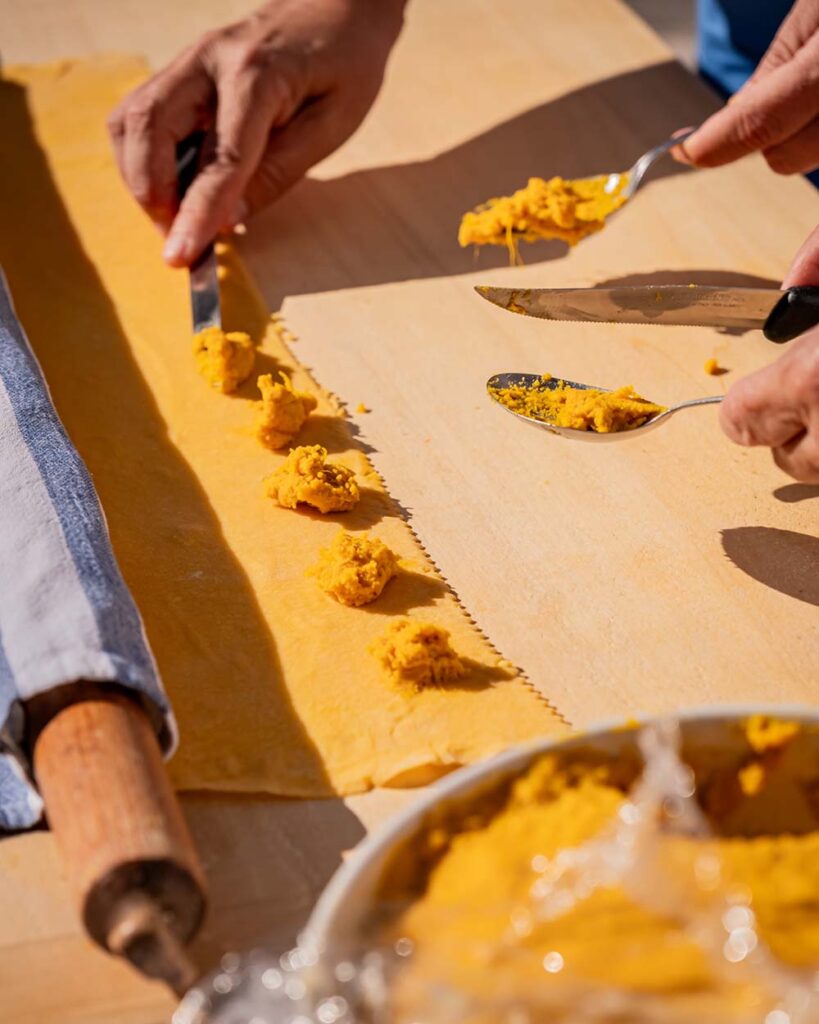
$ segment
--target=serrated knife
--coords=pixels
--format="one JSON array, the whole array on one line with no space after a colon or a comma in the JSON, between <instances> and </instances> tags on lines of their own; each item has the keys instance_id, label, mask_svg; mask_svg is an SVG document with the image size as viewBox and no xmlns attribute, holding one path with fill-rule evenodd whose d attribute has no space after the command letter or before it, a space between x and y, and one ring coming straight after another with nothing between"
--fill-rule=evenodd
<instances>
[{"instance_id":1,"label":"serrated knife","mask_svg":"<svg viewBox=\"0 0 819 1024\"><path fill-rule=\"evenodd\" d=\"M693 285L644 285L624 287L553 289L529 288L520 289L480 286L475 289L485 299L508 311L547 320L719 327L745 329L761 329L768 340L779 343L788 341L819 323L819 287L795 287L784 291L772 288L751 288Z\"/></svg>"},{"instance_id":2,"label":"serrated knife","mask_svg":"<svg viewBox=\"0 0 819 1024\"><path fill-rule=\"evenodd\" d=\"M197 259L189 268L189 280L193 329L196 334L209 327L222 327L217 259L213 242L203 250ZM177 145L176 160L178 194L180 201L203 165L206 137L203 131L193 133Z\"/></svg>"}]
</instances>

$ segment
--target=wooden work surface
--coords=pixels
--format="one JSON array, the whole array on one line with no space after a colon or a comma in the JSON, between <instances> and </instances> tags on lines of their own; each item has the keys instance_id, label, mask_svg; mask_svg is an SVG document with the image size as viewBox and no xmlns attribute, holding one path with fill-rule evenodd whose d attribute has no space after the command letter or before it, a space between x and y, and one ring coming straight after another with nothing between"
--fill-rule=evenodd
<instances>
[{"instance_id":1,"label":"wooden work surface","mask_svg":"<svg viewBox=\"0 0 819 1024\"><path fill-rule=\"evenodd\" d=\"M819 490L788 483L763 452L734 449L720 436L713 409L682 414L655 435L611 447L572 445L519 424L483 399L483 381L494 370L545 370L606 386L630 383L662 403L712 393L778 353L756 333L730 337L709 330L545 325L494 310L471 294L473 283L579 285L611 281L754 283L779 281L793 252L819 217L819 197L804 181L778 179L756 158L719 172L689 173L672 165L600 234L569 253L557 243L524 249L526 268L509 269L503 253L459 251L455 238L459 214L474 203L521 185L530 174L582 174L626 167L644 149L715 108L713 96L678 66L649 30L614 0L521 0L513 6L482 0L415 0L380 100L358 136L254 226L244 249L269 300L300 337L296 353L353 408L363 401L373 412L358 419L361 436L432 556L491 639L578 726L607 715L718 701L809 699L819 663L816 626ZM203 964L225 949L291 941L327 878L368 829L415 794L378 792L343 802L292 802L224 796L190 795L183 802L212 885L213 911L199 947ZM6 1024L160 1024L173 1004L166 994L90 948L68 904L49 835L38 833L0 842L0 1018ZM157 66L200 32L255 6L238 0L37 0L0 0L5 63L114 51L143 52ZM701 366L713 354L732 371L726 378L707 378Z\"/></svg>"}]
</instances>

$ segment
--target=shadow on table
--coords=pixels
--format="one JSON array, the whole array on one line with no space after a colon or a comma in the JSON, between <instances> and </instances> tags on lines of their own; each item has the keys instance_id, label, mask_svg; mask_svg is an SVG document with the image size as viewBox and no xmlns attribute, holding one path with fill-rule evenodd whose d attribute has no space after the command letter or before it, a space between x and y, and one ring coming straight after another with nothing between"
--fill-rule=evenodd
<instances>
[{"instance_id":1,"label":"shadow on table","mask_svg":"<svg viewBox=\"0 0 819 1024\"><path fill-rule=\"evenodd\" d=\"M757 581L781 593L812 605L819 606L819 538L778 528L757 526L726 529L721 534L723 548L727 556L737 567Z\"/></svg>"},{"instance_id":2,"label":"shadow on table","mask_svg":"<svg viewBox=\"0 0 819 1024\"><path fill-rule=\"evenodd\" d=\"M611 288L618 287L630 287L646 285L673 285L686 286L690 284L701 285L710 285L729 288L737 287L750 288L780 288L780 282L774 279L759 276L738 271L699 269L665 270L660 269L608 278L595 282L595 287Z\"/></svg>"},{"instance_id":3,"label":"shadow on table","mask_svg":"<svg viewBox=\"0 0 819 1024\"><path fill-rule=\"evenodd\" d=\"M360 821L339 798L320 801L284 800L258 796L196 793L183 795L183 808L195 840L200 849L209 886L210 912L192 950L198 966L203 970L213 969L226 951L244 952L258 946L280 954L293 946L323 888L341 864L344 855L366 835Z\"/></svg>"},{"instance_id":4,"label":"shadow on table","mask_svg":"<svg viewBox=\"0 0 819 1024\"><path fill-rule=\"evenodd\" d=\"M807 500L819 498L819 485L812 485L797 483L791 483L778 488L773 492L773 496L779 501L787 503L794 503Z\"/></svg>"},{"instance_id":5,"label":"shadow on table","mask_svg":"<svg viewBox=\"0 0 819 1024\"><path fill-rule=\"evenodd\" d=\"M710 285L728 288L754 288L779 289L780 281L737 271L717 270L684 270L660 270L636 273L606 279L595 283L597 287L631 287L645 285ZM740 336L758 328L740 327L715 327L719 335Z\"/></svg>"},{"instance_id":6,"label":"shadow on table","mask_svg":"<svg viewBox=\"0 0 819 1024\"><path fill-rule=\"evenodd\" d=\"M281 203L259 215L243 247L253 261L254 271L271 309L279 309L284 297L414 279L464 274L509 264L505 247L486 247L478 252L458 247L457 233L461 215L490 197L514 192L532 175L575 177L628 168L642 152L670 135L677 127L700 120L707 91L692 86L692 78L678 63L669 61L605 79L530 109L433 158L405 164L364 169L329 180L306 179ZM563 242L552 241L523 246L522 253L527 263L543 262L564 257L568 250ZM667 157L652 172L654 179L691 171Z\"/></svg>"},{"instance_id":7,"label":"shadow on table","mask_svg":"<svg viewBox=\"0 0 819 1024\"><path fill-rule=\"evenodd\" d=\"M433 607L449 593L449 588L438 576L402 567L393 579L388 583L379 599L361 608L362 613L389 618L404 615L414 609L426 607Z\"/></svg>"}]
</instances>

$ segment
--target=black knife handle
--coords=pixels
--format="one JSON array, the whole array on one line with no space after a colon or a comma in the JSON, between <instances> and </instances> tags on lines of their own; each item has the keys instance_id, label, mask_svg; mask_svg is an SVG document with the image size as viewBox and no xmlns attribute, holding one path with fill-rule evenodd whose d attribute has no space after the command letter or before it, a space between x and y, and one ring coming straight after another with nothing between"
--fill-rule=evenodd
<instances>
[{"instance_id":1,"label":"black knife handle","mask_svg":"<svg viewBox=\"0 0 819 1024\"><path fill-rule=\"evenodd\" d=\"M819 287L809 286L800 286L791 288L784 292L770 313L763 327L763 333L768 340L777 343L787 342L819 323Z\"/></svg>"}]
</instances>

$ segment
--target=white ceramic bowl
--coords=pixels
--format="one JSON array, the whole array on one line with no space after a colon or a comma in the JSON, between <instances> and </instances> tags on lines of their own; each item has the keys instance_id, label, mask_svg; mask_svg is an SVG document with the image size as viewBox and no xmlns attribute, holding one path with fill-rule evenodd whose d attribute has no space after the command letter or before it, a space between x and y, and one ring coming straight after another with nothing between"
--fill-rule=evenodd
<instances>
[{"instance_id":1,"label":"white ceramic bowl","mask_svg":"<svg viewBox=\"0 0 819 1024\"><path fill-rule=\"evenodd\" d=\"M579 747L612 755L621 750L634 750L634 730L624 728L636 720L608 722L563 740L543 740L512 748L490 759L456 771L435 783L426 794L371 835L335 874L321 896L305 930L304 940L316 949L341 950L354 947L374 906L374 897L386 865L397 847L422 829L430 814L442 805L466 801L475 793L521 773L543 753ZM733 740L730 725L758 714L819 725L819 710L801 705L742 705L689 709L677 715L686 737L712 749L726 748ZM655 717L636 719L641 725L660 720ZM741 732L735 728L733 742L738 748Z\"/></svg>"}]
</instances>

